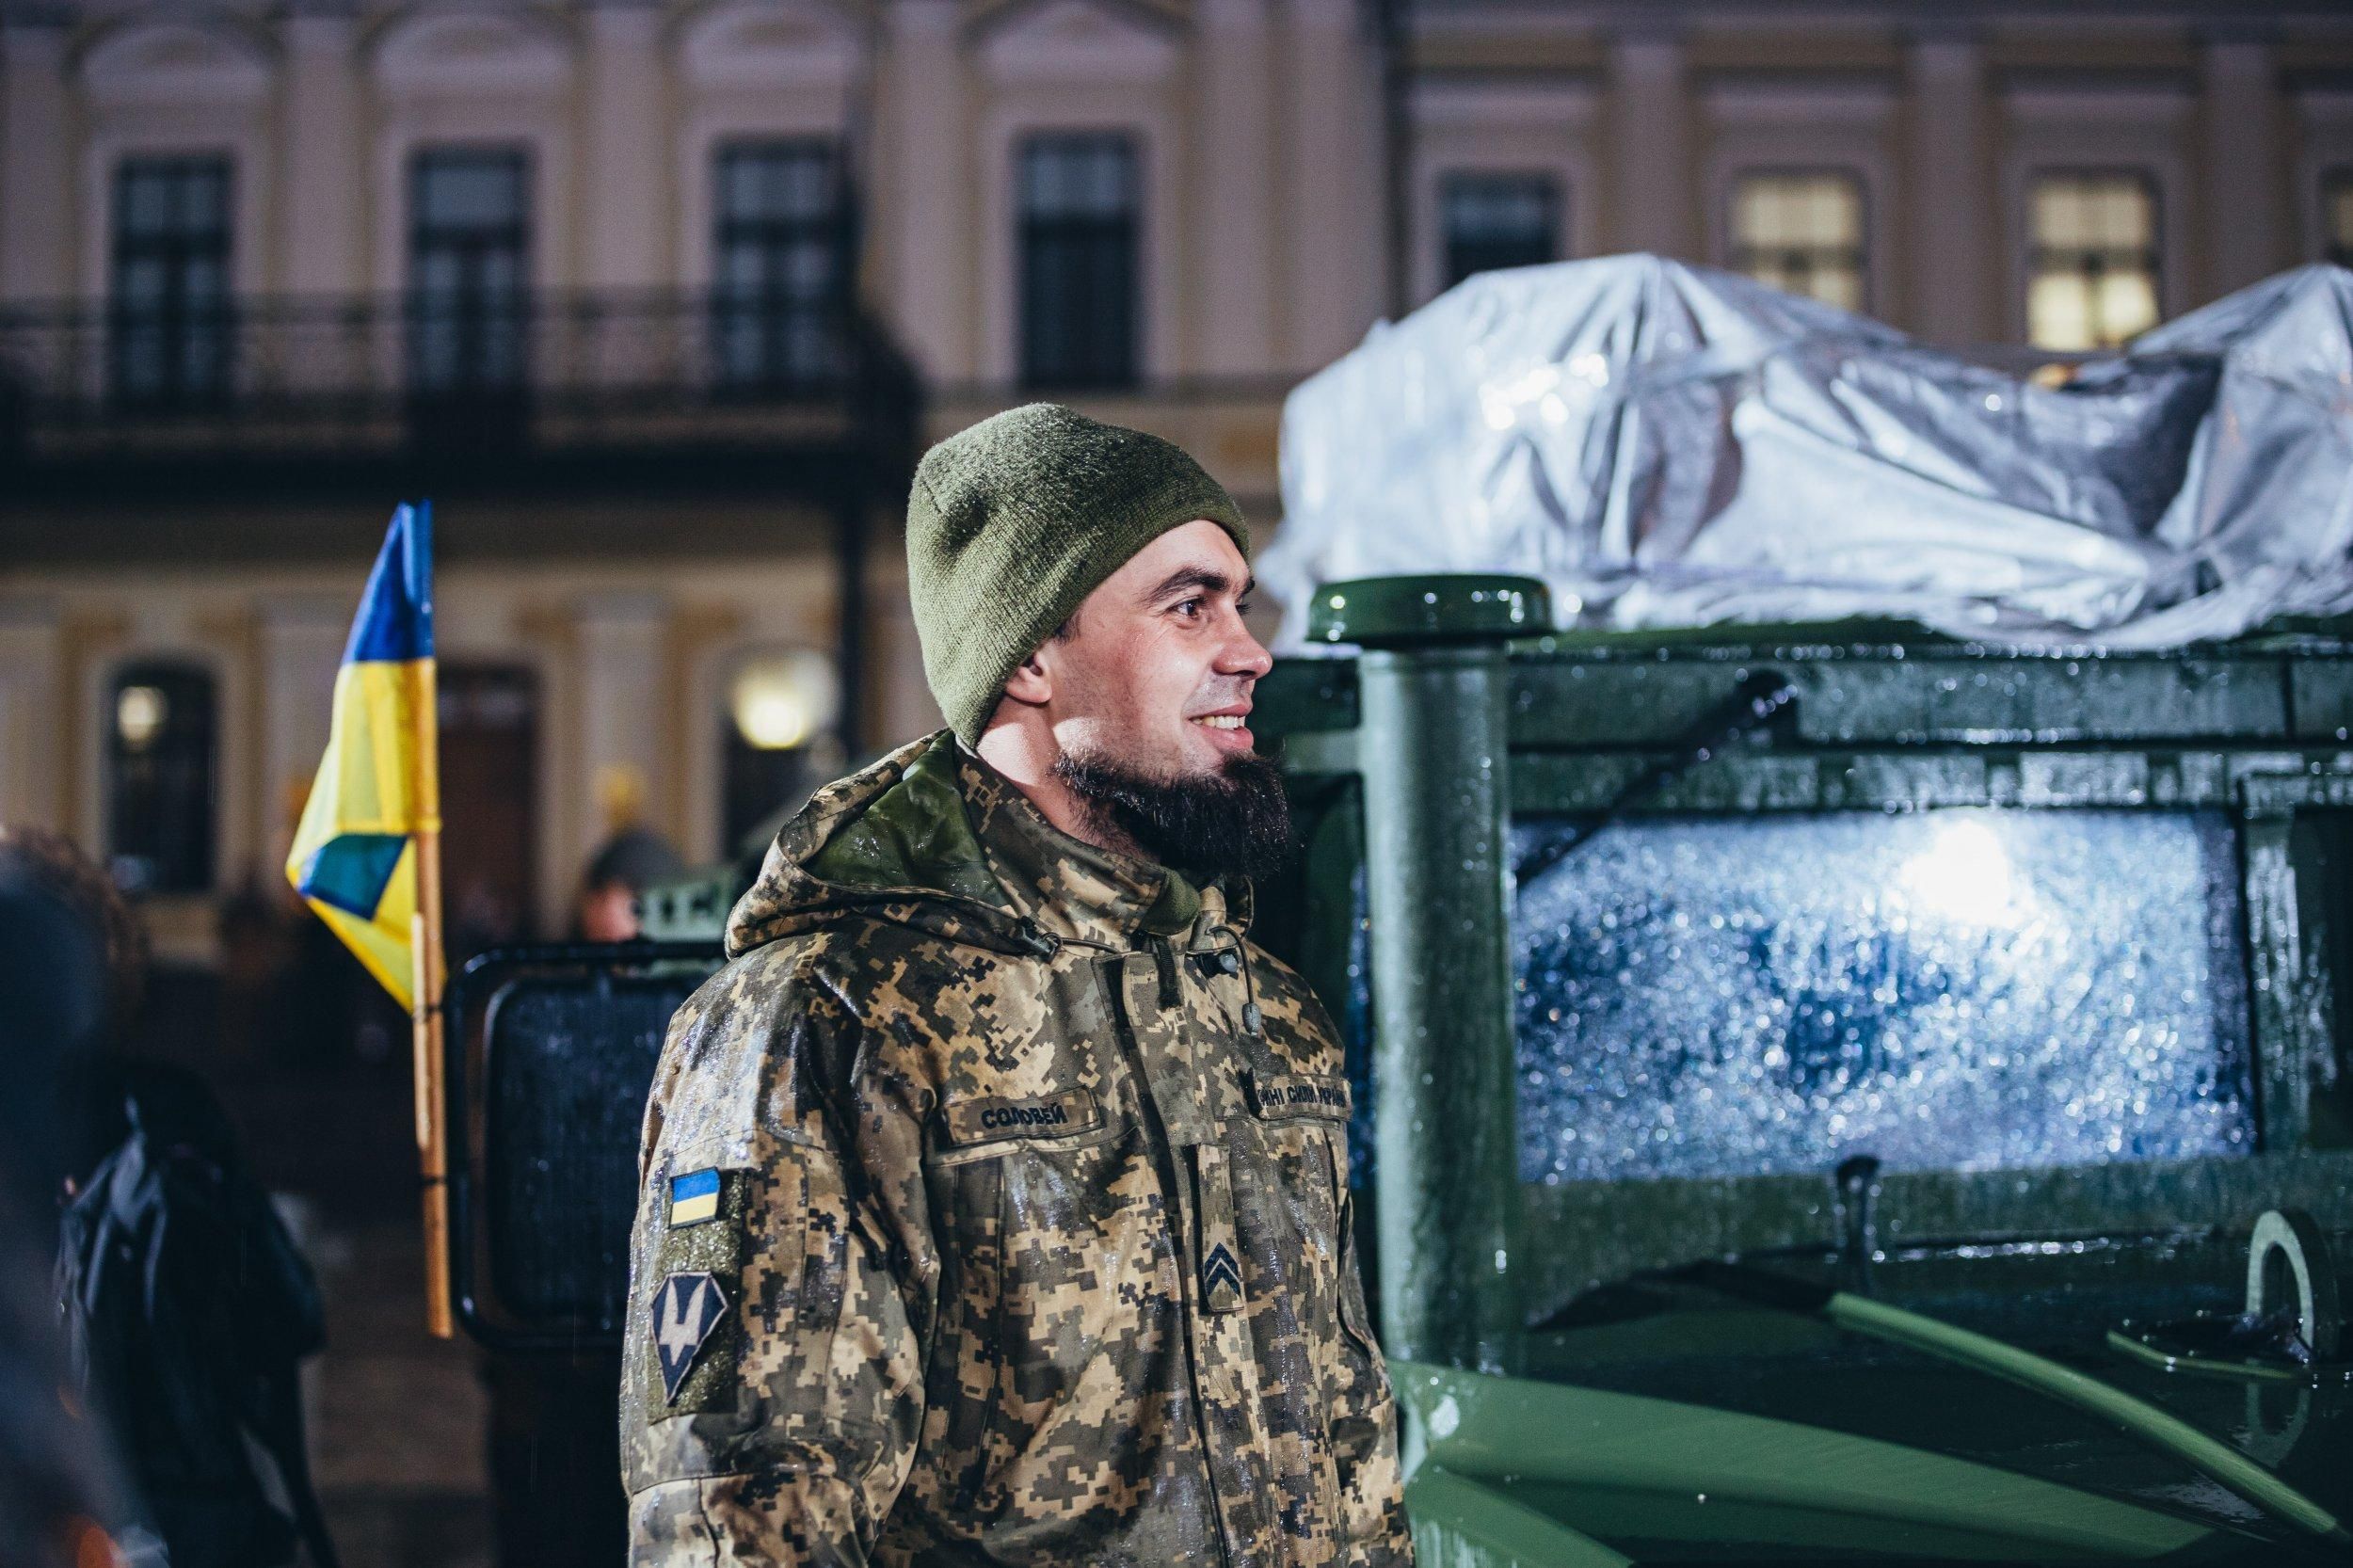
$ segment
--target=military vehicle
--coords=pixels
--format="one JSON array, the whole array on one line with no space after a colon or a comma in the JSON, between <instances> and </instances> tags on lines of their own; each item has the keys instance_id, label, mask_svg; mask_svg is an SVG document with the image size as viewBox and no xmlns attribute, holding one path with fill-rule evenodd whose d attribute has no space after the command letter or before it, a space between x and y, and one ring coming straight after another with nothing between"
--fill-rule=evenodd
<instances>
[{"instance_id":1,"label":"military vehicle","mask_svg":"<svg viewBox=\"0 0 2353 1568\"><path fill-rule=\"evenodd\" d=\"M2353 1365L2339 1292L2353 1198L2353 1090L2341 985L2353 986L2353 628L2314 623L2160 655L1991 648L1888 623L1726 628L1682 633L1556 634L1533 581L1463 576L1333 584L1319 593L1310 634L1336 656L1286 659L1259 687L1253 728L1281 742L1304 846L1294 874L1260 891L1259 936L1308 974L1343 1025L1362 1092L1353 1180L1405 1427L1417 1541L1429 1564L2281 1562L2353 1559ZM499 1347L595 1349L619 1333L637 1116L667 1013L716 964L716 933L750 861L650 897L651 943L486 954L458 983L452 1049L459 1312L472 1332Z\"/></svg>"}]
</instances>

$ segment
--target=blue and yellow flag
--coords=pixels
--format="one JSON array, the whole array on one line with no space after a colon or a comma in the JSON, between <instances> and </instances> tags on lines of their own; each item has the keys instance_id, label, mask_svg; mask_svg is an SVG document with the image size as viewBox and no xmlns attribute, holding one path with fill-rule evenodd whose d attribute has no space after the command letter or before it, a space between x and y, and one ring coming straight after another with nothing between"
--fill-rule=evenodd
<instances>
[{"instance_id":1,"label":"blue and yellow flag","mask_svg":"<svg viewBox=\"0 0 2353 1568\"><path fill-rule=\"evenodd\" d=\"M413 1010L414 917L418 910L418 833L440 831L431 576L430 505L398 506L364 592L337 678L328 744L293 841L286 872L298 892L406 1009Z\"/></svg>"}]
</instances>

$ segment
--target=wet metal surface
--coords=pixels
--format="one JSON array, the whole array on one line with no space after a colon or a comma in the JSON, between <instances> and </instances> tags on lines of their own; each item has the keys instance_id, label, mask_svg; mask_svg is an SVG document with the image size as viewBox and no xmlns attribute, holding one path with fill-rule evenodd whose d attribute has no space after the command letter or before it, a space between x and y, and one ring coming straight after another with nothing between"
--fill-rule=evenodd
<instances>
[{"instance_id":1,"label":"wet metal surface","mask_svg":"<svg viewBox=\"0 0 2353 1568\"><path fill-rule=\"evenodd\" d=\"M1361 657L1367 886L1372 969L1389 979L1374 989L1373 1063L1380 1107L1373 1125L1384 1345L1397 1355L1502 1372L1515 1366L1522 1312L1514 1266L1520 1202L1513 1177L1518 1150L1508 879L1506 660L1500 645L1369 649Z\"/></svg>"},{"instance_id":2,"label":"wet metal surface","mask_svg":"<svg viewBox=\"0 0 2353 1568\"><path fill-rule=\"evenodd\" d=\"M1894 814L1849 812L1732 821L1655 821L1613 825L1519 889L1514 933L1522 1177L1541 1181L1796 1173L1867 1150L1895 1169L1976 1170L2242 1155L2254 1145L2238 872L2230 830L2218 813L1957 809ZM1575 828L1565 819L1517 824L1513 857L1524 864Z\"/></svg>"},{"instance_id":3,"label":"wet metal surface","mask_svg":"<svg viewBox=\"0 0 2353 1568\"><path fill-rule=\"evenodd\" d=\"M1926 1449L2136 1500L2227 1526L2272 1531L2249 1505L2164 1452L2132 1440L2106 1423L2034 1393L1898 1347L1846 1334L1807 1316L1760 1311L1706 1292L1653 1282L1622 1286L1590 1295L1529 1348L1533 1376L1812 1424ZM2237 1299L2247 1246L2243 1235L2179 1234L1894 1249L1878 1256L1868 1272L1868 1295L2031 1350L2153 1403L2240 1449L2333 1511L2353 1506L2340 1455L2353 1422L2353 1401L2344 1384L2288 1387L2158 1371L2106 1350L2105 1332L2117 1323L2232 1308ZM1759 1256L1754 1264L1788 1278L1853 1288L1847 1261L1826 1253ZM2288 1561L2258 1550L2248 1561Z\"/></svg>"}]
</instances>

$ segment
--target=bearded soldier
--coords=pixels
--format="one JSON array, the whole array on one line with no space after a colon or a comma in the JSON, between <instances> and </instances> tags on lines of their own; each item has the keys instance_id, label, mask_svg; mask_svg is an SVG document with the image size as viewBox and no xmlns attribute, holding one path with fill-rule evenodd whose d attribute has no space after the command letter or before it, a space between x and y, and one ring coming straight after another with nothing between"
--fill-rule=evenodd
<instances>
[{"instance_id":1,"label":"bearded soldier","mask_svg":"<svg viewBox=\"0 0 2353 1568\"><path fill-rule=\"evenodd\" d=\"M1246 717L1270 657L1245 627L1248 533L1232 499L1184 453L1160 440L1040 404L1000 414L933 448L918 468L908 512L909 586L929 683L952 727L820 792L779 835L728 924L728 963L672 1022L646 1118L622 1414L634 1562L1264 1566L1410 1564L1390 1384L1372 1339L1350 1235L1346 1080L1332 1023L1299 976L1249 942L1250 874L1284 853L1289 821L1276 768L1256 753Z\"/></svg>"}]
</instances>

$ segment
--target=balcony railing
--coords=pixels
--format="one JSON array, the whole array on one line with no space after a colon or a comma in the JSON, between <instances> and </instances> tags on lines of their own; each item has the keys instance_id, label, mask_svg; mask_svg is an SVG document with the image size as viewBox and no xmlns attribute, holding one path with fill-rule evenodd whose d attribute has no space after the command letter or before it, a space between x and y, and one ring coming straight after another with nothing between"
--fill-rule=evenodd
<instances>
[{"instance_id":1,"label":"balcony railing","mask_svg":"<svg viewBox=\"0 0 2353 1568\"><path fill-rule=\"evenodd\" d=\"M786 440L911 440L917 390L911 367L869 317L843 306L712 291L634 291L481 297L251 298L211 311L136 314L101 305L0 309L0 451L31 461L120 455L248 456L576 448L761 445Z\"/></svg>"}]
</instances>

